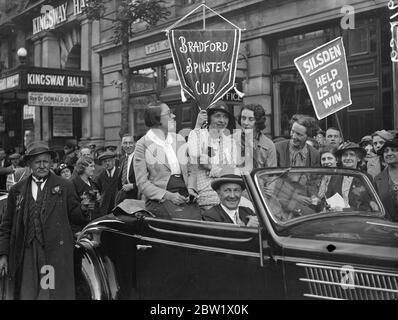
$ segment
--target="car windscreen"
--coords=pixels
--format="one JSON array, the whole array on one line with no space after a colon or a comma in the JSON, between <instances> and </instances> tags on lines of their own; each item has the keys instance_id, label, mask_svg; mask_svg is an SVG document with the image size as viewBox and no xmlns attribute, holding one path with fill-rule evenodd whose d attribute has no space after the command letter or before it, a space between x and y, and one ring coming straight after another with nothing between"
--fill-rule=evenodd
<instances>
[{"instance_id":1,"label":"car windscreen","mask_svg":"<svg viewBox=\"0 0 398 320\"><path fill-rule=\"evenodd\" d=\"M290 168L286 169L257 171L255 175L256 184L272 219L278 224L283 225L291 222L298 221L310 216L314 217L329 214L352 214L376 216L379 217L384 215L384 211L369 180L363 173L354 170L332 169L311 169Z\"/></svg>"}]
</instances>

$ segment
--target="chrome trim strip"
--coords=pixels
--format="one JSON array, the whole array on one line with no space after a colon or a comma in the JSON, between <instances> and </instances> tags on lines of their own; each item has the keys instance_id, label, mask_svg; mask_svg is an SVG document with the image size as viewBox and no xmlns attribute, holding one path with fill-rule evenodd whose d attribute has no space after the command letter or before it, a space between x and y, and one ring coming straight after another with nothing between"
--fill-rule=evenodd
<instances>
[{"instance_id":1,"label":"chrome trim strip","mask_svg":"<svg viewBox=\"0 0 398 320\"><path fill-rule=\"evenodd\" d=\"M330 300L347 300L345 299L331 297L328 297L316 295L310 294L303 294L303 296L308 297L321 299Z\"/></svg>"},{"instance_id":2,"label":"chrome trim strip","mask_svg":"<svg viewBox=\"0 0 398 320\"><path fill-rule=\"evenodd\" d=\"M356 289L354 288L362 289L366 289L376 291L382 291L394 293L398 293L398 290L388 289L386 289L378 287L371 287L358 285L352 284L347 284L349 283L345 284L344 284L347 288L352 289L350 288ZM300 281L307 282L323 284L336 285L340 286L341 285L340 282L332 282L320 280L311 279L303 278L299 278Z\"/></svg>"},{"instance_id":3,"label":"chrome trim strip","mask_svg":"<svg viewBox=\"0 0 398 320\"><path fill-rule=\"evenodd\" d=\"M138 239L162 244L166 244L174 246L178 246L182 247L206 251L236 255L257 258L261 257L259 253L254 253L238 250L227 249L223 248L219 248L189 244L173 241L164 240L160 240L155 238L146 237L139 235L135 235L122 232L118 230L103 226L98 226L89 230L91 231L98 230L96 231L104 230L124 235L130 237Z\"/></svg>"},{"instance_id":4,"label":"chrome trim strip","mask_svg":"<svg viewBox=\"0 0 398 320\"><path fill-rule=\"evenodd\" d=\"M367 221L365 222L368 224L382 226L394 228L397 228L398 230L398 224L397 226L386 224L373 222Z\"/></svg>"},{"instance_id":5,"label":"chrome trim strip","mask_svg":"<svg viewBox=\"0 0 398 320\"><path fill-rule=\"evenodd\" d=\"M184 236L193 237L191 238L207 239L211 239L223 241L228 241L240 243L243 243L251 241L254 237L238 239L240 238L221 237L219 236L203 235L184 232L171 230L167 230L155 227L148 224L148 227L154 231L161 233L168 234Z\"/></svg>"},{"instance_id":6,"label":"chrome trim strip","mask_svg":"<svg viewBox=\"0 0 398 320\"><path fill-rule=\"evenodd\" d=\"M243 256L257 258L261 257L259 253L254 253L222 248L218 248L198 245L188 244L177 242L175 241L161 240L154 238L145 237L136 235L135 238L136 238L147 241L152 242L170 245L175 246L179 246L187 248L195 249L199 250L215 252Z\"/></svg>"},{"instance_id":7,"label":"chrome trim strip","mask_svg":"<svg viewBox=\"0 0 398 320\"><path fill-rule=\"evenodd\" d=\"M388 273L375 271L371 271L360 269L355 268L355 273L365 273L369 274L382 275L389 276L398 277L398 273L394 274L395 273ZM295 264L298 266L310 267L328 269L340 271L341 269L341 267L336 267L321 265L312 264L300 263Z\"/></svg>"}]
</instances>

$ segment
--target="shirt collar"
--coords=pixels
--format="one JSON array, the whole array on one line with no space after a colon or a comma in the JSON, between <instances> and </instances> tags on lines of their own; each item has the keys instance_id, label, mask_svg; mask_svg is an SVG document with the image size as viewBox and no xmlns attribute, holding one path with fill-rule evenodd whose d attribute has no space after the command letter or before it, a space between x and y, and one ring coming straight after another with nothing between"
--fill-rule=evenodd
<instances>
[{"instance_id":1,"label":"shirt collar","mask_svg":"<svg viewBox=\"0 0 398 320\"><path fill-rule=\"evenodd\" d=\"M45 177L41 179L39 179L33 175L32 174L32 178L35 183L40 182L46 182L47 178L48 180L48 175Z\"/></svg>"},{"instance_id":2,"label":"shirt collar","mask_svg":"<svg viewBox=\"0 0 398 320\"><path fill-rule=\"evenodd\" d=\"M289 140L289 145L291 150L294 150L298 152L306 152L307 150L307 143L305 143L303 147L299 149L294 146L292 140Z\"/></svg>"},{"instance_id":3,"label":"shirt collar","mask_svg":"<svg viewBox=\"0 0 398 320\"><path fill-rule=\"evenodd\" d=\"M168 144L171 145L172 141L172 138L170 134L168 134L165 140L163 140L156 135L152 129L150 129L147 133L148 138L154 142L155 143L161 146L164 146Z\"/></svg>"},{"instance_id":4,"label":"shirt collar","mask_svg":"<svg viewBox=\"0 0 398 320\"><path fill-rule=\"evenodd\" d=\"M225 212L226 212L233 222L234 224L236 223L235 218L235 214L239 209L239 207L234 210L231 210L226 207L222 204L220 204L220 205Z\"/></svg>"}]
</instances>

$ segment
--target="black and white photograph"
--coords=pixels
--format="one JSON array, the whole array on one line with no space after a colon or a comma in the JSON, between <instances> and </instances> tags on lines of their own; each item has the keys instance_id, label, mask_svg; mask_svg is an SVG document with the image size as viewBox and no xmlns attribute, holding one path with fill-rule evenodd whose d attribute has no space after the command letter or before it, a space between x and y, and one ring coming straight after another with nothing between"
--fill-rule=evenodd
<instances>
[{"instance_id":1,"label":"black and white photograph","mask_svg":"<svg viewBox=\"0 0 398 320\"><path fill-rule=\"evenodd\" d=\"M258 300L398 300L398 0L0 0L0 300L146 300L133 306L141 316L155 319L217 316L258 319L260 315L252 303Z\"/></svg>"}]
</instances>

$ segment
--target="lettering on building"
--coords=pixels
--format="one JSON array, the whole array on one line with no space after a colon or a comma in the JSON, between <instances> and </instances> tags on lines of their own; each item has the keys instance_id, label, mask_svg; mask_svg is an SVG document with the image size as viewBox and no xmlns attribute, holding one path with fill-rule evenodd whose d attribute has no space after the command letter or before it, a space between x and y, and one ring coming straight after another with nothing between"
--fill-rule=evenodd
<instances>
[{"instance_id":1,"label":"lettering on building","mask_svg":"<svg viewBox=\"0 0 398 320\"><path fill-rule=\"evenodd\" d=\"M33 35L45 30L52 29L57 25L67 20L67 2L57 7L49 9L50 10L45 10L41 16L37 17L32 20L33 24L33 32L32 30Z\"/></svg>"},{"instance_id":2,"label":"lettering on building","mask_svg":"<svg viewBox=\"0 0 398 320\"><path fill-rule=\"evenodd\" d=\"M162 41L161 41L150 44L145 46L145 51L147 55L163 51L168 50L170 49L169 42L166 40Z\"/></svg>"},{"instance_id":3,"label":"lettering on building","mask_svg":"<svg viewBox=\"0 0 398 320\"><path fill-rule=\"evenodd\" d=\"M84 88L85 84L84 83L84 76L77 76L59 75L49 74L31 73L27 73L27 85L46 86L65 87L72 88Z\"/></svg>"},{"instance_id":4,"label":"lettering on building","mask_svg":"<svg viewBox=\"0 0 398 320\"><path fill-rule=\"evenodd\" d=\"M0 91L16 87L19 85L19 74L16 74L3 78L0 79Z\"/></svg>"},{"instance_id":5,"label":"lettering on building","mask_svg":"<svg viewBox=\"0 0 398 320\"><path fill-rule=\"evenodd\" d=\"M73 0L74 14L74 15L78 15L82 13L84 8L85 8L86 4L86 0Z\"/></svg>"}]
</instances>

